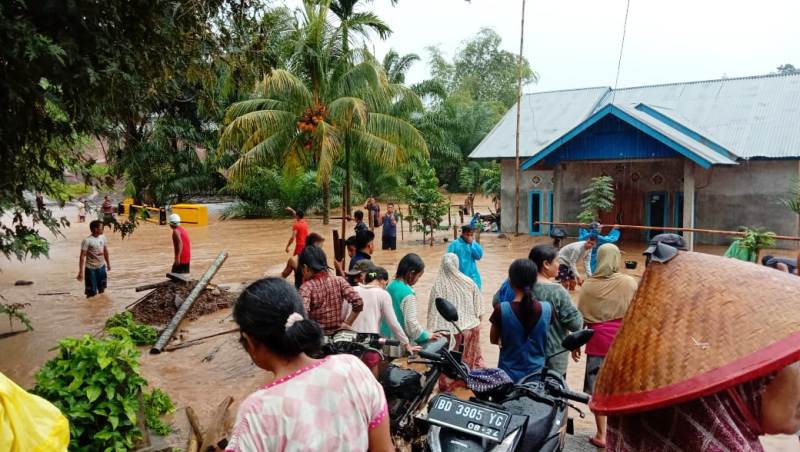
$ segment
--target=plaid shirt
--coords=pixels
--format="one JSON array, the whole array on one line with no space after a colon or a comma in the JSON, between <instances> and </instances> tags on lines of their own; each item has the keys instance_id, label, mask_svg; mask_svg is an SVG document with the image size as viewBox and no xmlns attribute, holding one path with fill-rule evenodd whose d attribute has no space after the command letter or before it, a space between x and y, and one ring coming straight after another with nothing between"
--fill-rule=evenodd
<instances>
[{"instance_id":1,"label":"plaid shirt","mask_svg":"<svg viewBox=\"0 0 800 452\"><path fill-rule=\"evenodd\" d=\"M299 292L303 300L304 307L310 319L318 322L326 334L339 330L343 320L343 301L347 301L351 305L353 312L361 312L363 308L363 302L361 298L348 283L344 278L330 275L326 270L315 275L300 287Z\"/></svg>"}]
</instances>

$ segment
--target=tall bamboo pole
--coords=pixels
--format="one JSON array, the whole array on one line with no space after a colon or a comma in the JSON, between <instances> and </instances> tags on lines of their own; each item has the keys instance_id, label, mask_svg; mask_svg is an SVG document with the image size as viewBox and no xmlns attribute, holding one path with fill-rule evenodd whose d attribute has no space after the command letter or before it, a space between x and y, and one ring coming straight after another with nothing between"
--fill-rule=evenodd
<instances>
[{"instance_id":1,"label":"tall bamboo pole","mask_svg":"<svg viewBox=\"0 0 800 452\"><path fill-rule=\"evenodd\" d=\"M518 62L518 76L516 116L515 151L515 234L519 234L520 198L520 117L522 89L523 63L524 27L526 0L522 0L521 28L520 31L520 48Z\"/></svg>"}]
</instances>

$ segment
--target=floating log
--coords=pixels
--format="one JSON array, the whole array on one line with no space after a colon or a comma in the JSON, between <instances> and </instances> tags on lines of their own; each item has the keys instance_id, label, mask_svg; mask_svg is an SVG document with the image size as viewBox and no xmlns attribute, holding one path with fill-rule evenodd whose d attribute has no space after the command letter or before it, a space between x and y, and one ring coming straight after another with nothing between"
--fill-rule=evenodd
<instances>
[{"instance_id":1,"label":"floating log","mask_svg":"<svg viewBox=\"0 0 800 452\"><path fill-rule=\"evenodd\" d=\"M39 293L36 295L41 296L51 296L64 295L68 295L71 293L69 292L46 292L44 293Z\"/></svg>"},{"instance_id":2,"label":"floating log","mask_svg":"<svg viewBox=\"0 0 800 452\"><path fill-rule=\"evenodd\" d=\"M166 351L172 351L198 344L208 339L228 334L234 333L240 331L239 327L232 329L212 334L197 338L182 342L182 343L170 346L163 349Z\"/></svg>"},{"instance_id":3,"label":"floating log","mask_svg":"<svg viewBox=\"0 0 800 452\"><path fill-rule=\"evenodd\" d=\"M203 275L200 280L194 287L188 296L165 329L163 330L156 343L150 350L150 354L157 354L162 351L191 307L202 291L226 260L228 256L227 252L222 251Z\"/></svg>"},{"instance_id":4,"label":"floating log","mask_svg":"<svg viewBox=\"0 0 800 452\"><path fill-rule=\"evenodd\" d=\"M662 226L646 226L636 225L614 224L602 224L603 227L622 229L649 230L670 231L689 232L736 236L744 236L745 232L720 230L705 229ZM570 222L556 222L540 221L533 224L536 225L558 225L579 227L588 228L590 224ZM800 241L800 237L775 235L773 239L780 240Z\"/></svg>"},{"instance_id":5,"label":"floating log","mask_svg":"<svg viewBox=\"0 0 800 452\"><path fill-rule=\"evenodd\" d=\"M195 412L191 406L187 406L185 410L192 432L198 439L202 439L203 433L199 420Z\"/></svg>"}]
</instances>

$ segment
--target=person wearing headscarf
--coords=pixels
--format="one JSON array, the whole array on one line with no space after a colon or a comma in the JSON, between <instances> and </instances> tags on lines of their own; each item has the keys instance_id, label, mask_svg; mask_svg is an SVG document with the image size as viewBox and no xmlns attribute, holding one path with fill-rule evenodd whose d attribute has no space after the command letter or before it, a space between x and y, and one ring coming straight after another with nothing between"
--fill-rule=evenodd
<instances>
[{"instance_id":1,"label":"person wearing headscarf","mask_svg":"<svg viewBox=\"0 0 800 452\"><path fill-rule=\"evenodd\" d=\"M594 384L605 357L622 323L622 320L637 289L637 281L632 277L619 272L621 257L620 249L614 244L606 244L599 247L596 271L585 281L579 296L578 307L588 328L594 329L594 334L586 346L587 363L583 391L589 394L593 393ZM589 440L595 447L605 447L606 435L606 416L596 415L597 434ZM575 350L572 357L576 362L580 357L580 350Z\"/></svg>"},{"instance_id":2,"label":"person wearing headscarf","mask_svg":"<svg viewBox=\"0 0 800 452\"><path fill-rule=\"evenodd\" d=\"M792 434L800 430L800 363L794 363L778 372L746 382L708 396L664 408L627 415L608 417L608 450L620 452L649 451L655 452L679 450L686 451L764 451L758 437L765 434Z\"/></svg>"},{"instance_id":3,"label":"person wearing headscarf","mask_svg":"<svg viewBox=\"0 0 800 452\"><path fill-rule=\"evenodd\" d=\"M482 314L482 300L480 291L474 281L458 270L459 263L458 256L452 253L447 253L443 255L441 267L430 293L427 323L430 330L434 331L447 330L455 338L454 347L464 344L463 362L472 369L485 367L480 345L480 326ZM457 324L463 334L458 334L458 330L441 316L436 308L435 303L436 298L444 298L450 302L456 307L458 314ZM452 383L445 376L440 387L444 390L453 390Z\"/></svg>"}]
</instances>

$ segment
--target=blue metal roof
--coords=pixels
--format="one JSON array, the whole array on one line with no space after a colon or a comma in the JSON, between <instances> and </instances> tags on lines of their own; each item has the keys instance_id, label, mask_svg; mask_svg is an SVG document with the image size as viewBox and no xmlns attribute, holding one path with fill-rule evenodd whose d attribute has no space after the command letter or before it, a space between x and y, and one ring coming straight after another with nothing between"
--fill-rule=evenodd
<instances>
[{"instance_id":1,"label":"blue metal roof","mask_svg":"<svg viewBox=\"0 0 800 452\"><path fill-rule=\"evenodd\" d=\"M625 88L614 91L604 87L528 94L523 96L521 106L520 155L525 158L540 154L553 142L613 102L615 107L644 123L663 128L662 135L686 141L685 146L692 145L699 154L710 152L725 155L729 160L757 158L800 158L800 75L767 75L761 76ZM498 124L471 153L470 158L513 158L515 151L516 106L513 106Z\"/></svg>"}]
</instances>

